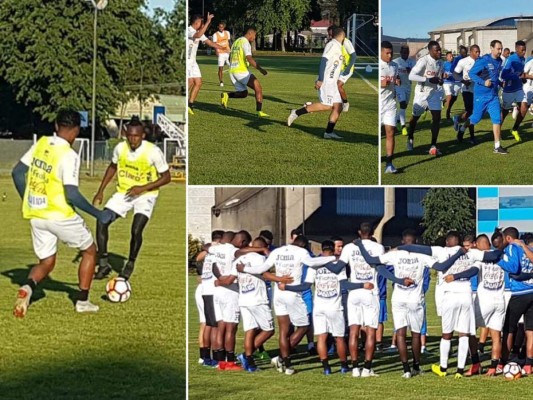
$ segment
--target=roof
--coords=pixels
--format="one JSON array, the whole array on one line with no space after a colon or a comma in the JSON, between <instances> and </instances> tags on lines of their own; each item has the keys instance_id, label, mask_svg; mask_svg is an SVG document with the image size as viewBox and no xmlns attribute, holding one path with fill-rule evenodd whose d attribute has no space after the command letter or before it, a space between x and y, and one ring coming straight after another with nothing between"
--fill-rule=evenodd
<instances>
[{"instance_id":1,"label":"roof","mask_svg":"<svg viewBox=\"0 0 533 400\"><path fill-rule=\"evenodd\" d=\"M327 19L318 21L311 20L311 28L326 28L333 24Z\"/></svg>"},{"instance_id":2,"label":"roof","mask_svg":"<svg viewBox=\"0 0 533 400\"><path fill-rule=\"evenodd\" d=\"M486 27L496 23L496 22L508 19L513 19L517 20L526 18L527 19L533 18L533 16L518 15L504 16L483 19L475 21L471 21L461 22L443 25L429 32L450 31L477 28Z\"/></svg>"}]
</instances>

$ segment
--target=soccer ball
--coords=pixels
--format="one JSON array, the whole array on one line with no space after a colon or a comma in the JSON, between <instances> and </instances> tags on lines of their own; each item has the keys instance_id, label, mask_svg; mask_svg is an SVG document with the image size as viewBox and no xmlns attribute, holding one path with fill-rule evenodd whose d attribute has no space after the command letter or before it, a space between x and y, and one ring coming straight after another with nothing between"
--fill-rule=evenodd
<instances>
[{"instance_id":1,"label":"soccer ball","mask_svg":"<svg viewBox=\"0 0 533 400\"><path fill-rule=\"evenodd\" d=\"M120 303L125 302L130 298L131 294L131 286L129 282L125 279L121 277L118 277L110 279L106 285L106 291L108 299L112 302L116 303Z\"/></svg>"},{"instance_id":2,"label":"soccer ball","mask_svg":"<svg viewBox=\"0 0 533 400\"><path fill-rule=\"evenodd\" d=\"M507 380L516 380L522 377L522 370L520 366L517 363L513 362L509 362L504 366L503 371L504 378Z\"/></svg>"}]
</instances>

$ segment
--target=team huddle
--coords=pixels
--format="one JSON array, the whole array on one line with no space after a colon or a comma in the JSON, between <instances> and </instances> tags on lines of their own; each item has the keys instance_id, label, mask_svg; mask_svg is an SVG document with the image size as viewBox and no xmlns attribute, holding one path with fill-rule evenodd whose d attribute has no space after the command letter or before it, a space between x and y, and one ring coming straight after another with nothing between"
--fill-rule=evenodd
<instances>
[{"instance_id":1,"label":"team huddle","mask_svg":"<svg viewBox=\"0 0 533 400\"><path fill-rule=\"evenodd\" d=\"M224 87L223 77L224 65L228 66L229 75L235 91L221 93L220 103L226 110L230 100L247 98L249 89L254 90L256 105L256 116L261 117L270 117L263 110L263 89L258 79L249 69L250 64L263 75L269 74L252 56L252 44L256 39L256 30L251 27L245 29L243 35L232 42L230 32L225 30L226 26L224 22L220 22L211 40L205 35L214 16L208 12L205 24L202 16L196 15L191 18L191 24L188 29L188 42L187 75L190 89L188 107L189 115L195 115L195 101L202 85L202 75L196 59L197 50L200 42L215 49L218 60L218 77L220 87ZM346 36L342 28L331 25L328 29L328 42L322 55L315 87L318 92L319 102L315 103L307 102L301 109L292 109L286 123L290 127L297 118L307 113L329 111L330 113L324 136L325 139L343 139L333 131L341 113L349 111L349 104L344 85L353 74L356 57L354 46Z\"/></svg>"},{"instance_id":2,"label":"team huddle","mask_svg":"<svg viewBox=\"0 0 533 400\"><path fill-rule=\"evenodd\" d=\"M442 325L439 363L431 366L432 372L441 377L447 376L453 333L458 335L456 379L482 373L480 357L489 333L492 340L491 360L485 375L492 376L501 374L508 360L525 359L521 375L530 375L533 364L533 251L528 246L533 244L533 235L528 235L519 240L519 231L512 227L496 231L490 239L485 235L461 237L455 230L447 234L445 247L418 245L416 233L410 229L403 232L401 245L387 252L373 237L373 226L369 223L362 223L358 231L358 239L345 245L340 237L322 242L321 255L314 257L308 249L308 240L295 229L291 234L293 242L275 249L272 245L272 233L264 230L254 241L247 231L233 232L213 231L212 240L197 257L200 283L196 291L196 301L200 316L200 363L221 370L236 370L257 371L256 359L270 359L263 345L274 336L273 310L277 319L279 330L279 354L270 361L279 372L291 375L296 372L291 362L291 354L306 335L314 335L317 341L316 350L312 342L307 346L310 351L317 351L326 376L332 373L328 357L336 350L341 366L340 372L355 377L378 377L372 367L375 351L382 348L383 326L387 313L387 280L394 284L391 300L394 329L393 348L398 350L403 369L403 379L422 374L421 355L425 350L427 328L425 295L430 285L430 269L436 270L438 277L435 289L435 302ZM244 351L236 357L235 340L240 317L245 331ZM406 335L409 328L411 335L412 360L410 364ZM465 366L470 353L472 367L465 374ZM359 352L364 351L361 369ZM479 341L475 333L481 328Z\"/></svg>"},{"instance_id":3,"label":"team huddle","mask_svg":"<svg viewBox=\"0 0 533 400\"><path fill-rule=\"evenodd\" d=\"M515 121L510 131L516 141L522 141L518 129L526 115L529 107L533 105L533 55L526 60L526 45L524 41L516 41L513 54L507 49L503 50L500 40L493 40L490 44L490 52L482 56L480 47L475 44L467 48L460 45L459 53L455 58L451 52L446 53L446 62L441 61L442 49L437 41L429 41L427 48L428 54L421 56L416 62L409 57L409 46L401 46L400 57L393 60L393 46L388 40L381 43L380 75L381 79L381 123L384 127L386 136L386 173L396 173L392 161L394 150L394 137L397 118L400 122L402 135L407 136L407 151L414 150L414 134L419 118L429 110L432 119L430 155L438 156L442 153L436 148L441 122L441 110L444 102L446 109L446 118L452 122L459 142L463 141L464 134L468 129L471 144L477 144L475 136L475 127L481 120L484 114L488 113L493 124L494 146L494 154L509 154L501 144L501 128L506 117L511 111ZM410 99L412 82L416 82L412 115L407 128L405 112ZM452 107L461 92L465 109L452 117ZM401 107L397 113L397 101Z\"/></svg>"}]
</instances>

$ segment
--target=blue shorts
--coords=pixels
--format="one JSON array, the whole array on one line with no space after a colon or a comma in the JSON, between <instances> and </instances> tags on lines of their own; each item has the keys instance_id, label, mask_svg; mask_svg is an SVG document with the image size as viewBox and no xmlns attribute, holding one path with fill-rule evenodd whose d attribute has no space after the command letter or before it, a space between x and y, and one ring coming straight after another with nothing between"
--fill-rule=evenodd
<instances>
[{"instance_id":1,"label":"blue shorts","mask_svg":"<svg viewBox=\"0 0 533 400\"><path fill-rule=\"evenodd\" d=\"M425 302L423 307L424 309L424 321L421 328L420 334L424 336L427 335L427 322L426 309L426 305Z\"/></svg>"},{"instance_id":2,"label":"blue shorts","mask_svg":"<svg viewBox=\"0 0 533 400\"><path fill-rule=\"evenodd\" d=\"M302 298L306 305L307 310L308 314L312 314L313 310L313 295L311 290L307 290L302 293Z\"/></svg>"},{"instance_id":3,"label":"blue shorts","mask_svg":"<svg viewBox=\"0 0 533 400\"><path fill-rule=\"evenodd\" d=\"M470 118L470 122L474 125L478 124L481 120L486 111L489 113L491 120L493 124L501 124L501 109L499 97L495 96L493 97L474 97L474 105L472 114Z\"/></svg>"},{"instance_id":4,"label":"blue shorts","mask_svg":"<svg viewBox=\"0 0 533 400\"><path fill-rule=\"evenodd\" d=\"M387 307L387 303L386 299L380 299L380 307L379 318L378 322L381 323L385 322L388 320Z\"/></svg>"}]
</instances>

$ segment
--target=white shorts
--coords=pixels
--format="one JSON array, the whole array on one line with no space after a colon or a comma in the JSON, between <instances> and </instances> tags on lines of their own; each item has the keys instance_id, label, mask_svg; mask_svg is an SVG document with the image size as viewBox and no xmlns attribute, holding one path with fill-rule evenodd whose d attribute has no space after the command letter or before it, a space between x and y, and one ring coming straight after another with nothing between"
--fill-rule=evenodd
<instances>
[{"instance_id":1,"label":"white shorts","mask_svg":"<svg viewBox=\"0 0 533 400\"><path fill-rule=\"evenodd\" d=\"M194 61L194 62L187 66L187 77L190 78L200 78L202 77L200 69L196 61Z\"/></svg>"},{"instance_id":2,"label":"white shorts","mask_svg":"<svg viewBox=\"0 0 533 400\"><path fill-rule=\"evenodd\" d=\"M240 316L240 309L238 303L238 299L239 295L238 292L223 288L217 288L214 297L215 318L217 322L222 321L228 323L233 323L238 324Z\"/></svg>"},{"instance_id":3,"label":"white shorts","mask_svg":"<svg viewBox=\"0 0 533 400\"><path fill-rule=\"evenodd\" d=\"M349 326L353 325L366 326L377 329L379 320L379 314L380 310L379 297L366 289L357 289L349 292L347 304L348 312L348 322Z\"/></svg>"},{"instance_id":4,"label":"white shorts","mask_svg":"<svg viewBox=\"0 0 533 400\"><path fill-rule=\"evenodd\" d=\"M472 293L444 292L441 309L442 309L442 332L443 334L455 332L475 335L475 317L472 299Z\"/></svg>"},{"instance_id":5,"label":"white shorts","mask_svg":"<svg viewBox=\"0 0 533 400\"><path fill-rule=\"evenodd\" d=\"M461 84L455 83L448 83L444 82L443 87L444 92L445 96L458 96L461 91Z\"/></svg>"},{"instance_id":6,"label":"white shorts","mask_svg":"<svg viewBox=\"0 0 533 400\"><path fill-rule=\"evenodd\" d=\"M197 308L199 315L199 322L205 324L206 322L205 314L204 309L204 302L202 296L202 286L198 285L196 290L195 293L195 299Z\"/></svg>"},{"instance_id":7,"label":"white shorts","mask_svg":"<svg viewBox=\"0 0 533 400\"><path fill-rule=\"evenodd\" d=\"M252 75L248 72L249 73L231 74L230 72L230 78L237 92L240 92L248 90L247 84L251 76Z\"/></svg>"},{"instance_id":8,"label":"white shorts","mask_svg":"<svg viewBox=\"0 0 533 400\"><path fill-rule=\"evenodd\" d=\"M292 324L296 327L309 326L309 321L307 308L302 298L301 294L292 292L282 292L276 287L274 294L274 310L277 316L284 316L288 315Z\"/></svg>"},{"instance_id":9,"label":"white shorts","mask_svg":"<svg viewBox=\"0 0 533 400\"><path fill-rule=\"evenodd\" d=\"M109 200L104 207L107 208L124 218L125 218L128 212L132 209L134 210L134 214L142 214L150 218L156 203L157 195L147 194L141 195L131 199L124 194L116 192Z\"/></svg>"},{"instance_id":10,"label":"white shorts","mask_svg":"<svg viewBox=\"0 0 533 400\"><path fill-rule=\"evenodd\" d=\"M435 301L437 316L442 317L442 299L444 291L444 288L442 284L440 285L437 284L435 288Z\"/></svg>"},{"instance_id":11,"label":"white shorts","mask_svg":"<svg viewBox=\"0 0 533 400\"><path fill-rule=\"evenodd\" d=\"M443 92L441 89L425 88L421 91L417 86L417 90L415 90L415 94L413 108L413 116L418 117L422 115L426 110L427 108L432 111L440 111L442 108L442 96Z\"/></svg>"},{"instance_id":12,"label":"white shorts","mask_svg":"<svg viewBox=\"0 0 533 400\"><path fill-rule=\"evenodd\" d=\"M532 90L528 90L524 92L525 94L525 98L528 105L532 105L533 103L533 88Z\"/></svg>"},{"instance_id":13,"label":"white shorts","mask_svg":"<svg viewBox=\"0 0 533 400\"><path fill-rule=\"evenodd\" d=\"M316 307L313 311L313 323L314 335L319 335L327 333L331 333L333 337L344 337L345 331L345 326L344 315L342 310L317 310Z\"/></svg>"},{"instance_id":14,"label":"white shorts","mask_svg":"<svg viewBox=\"0 0 533 400\"><path fill-rule=\"evenodd\" d=\"M346 83L349 78L353 75L353 71L348 74L346 75L340 75L338 80L342 82L344 84Z\"/></svg>"},{"instance_id":15,"label":"white shorts","mask_svg":"<svg viewBox=\"0 0 533 400\"><path fill-rule=\"evenodd\" d=\"M394 126L392 127L396 126L396 111L397 111L394 107L393 109L381 110L381 125Z\"/></svg>"},{"instance_id":16,"label":"white shorts","mask_svg":"<svg viewBox=\"0 0 533 400\"><path fill-rule=\"evenodd\" d=\"M272 313L270 306L267 304L262 304L260 305L251 306L247 307L241 306L240 309L243 324L243 328L245 332L251 330L259 328L263 331L270 331L274 330L274 325Z\"/></svg>"},{"instance_id":17,"label":"white shorts","mask_svg":"<svg viewBox=\"0 0 533 400\"><path fill-rule=\"evenodd\" d=\"M226 64L230 65L229 64L229 53L220 53L218 56L218 65L219 67L223 67Z\"/></svg>"},{"instance_id":18,"label":"white shorts","mask_svg":"<svg viewBox=\"0 0 533 400\"><path fill-rule=\"evenodd\" d=\"M513 103L517 103L515 104L518 105L523 102L527 102L526 96L523 90L522 89L518 90L518 91L510 93L503 92L502 95L502 108L505 110L509 110L513 107Z\"/></svg>"},{"instance_id":19,"label":"white shorts","mask_svg":"<svg viewBox=\"0 0 533 400\"><path fill-rule=\"evenodd\" d=\"M420 333L424 320L424 307L423 303L392 302L392 312L394 325L394 329L397 330L404 327L408 327L411 331L411 332Z\"/></svg>"},{"instance_id":20,"label":"white shorts","mask_svg":"<svg viewBox=\"0 0 533 400\"><path fill-rule=\"evenodd\" d=\"M474 299L474 304L476 323L476 328L487 328L499 331L502 331L503 325L505 318L505 305L504 298L498 299L502 301L495 301L495 298L484 296L480 299L479 295Z\"/></svg>"},{"instance_id":21,"label":"white shorts","mask_svg":"<svg viewBox=\"0 0 533 400\"><path fill-rule=\"evenodd\" d=\"M511 296L512 296L512 292L509 290L505 290L504 293L504 304L505 310L506 312Z\"/></svg>"},{"instance_id":22,"label":"white shorts","mask_svg":"<svg viewBox=\"0 0 533 400\"><path fill-rule=\"evenodd\" d=\"M322 83L322 84L318 92L319 99L320 103L328 106L332 106L336 103L342 103L342 99L337 85L337 81L327 80Z\"/></svg>"},{"instance_id":23,"label":"white shorts","mask_svg":"<svg viewBox=\"0 0 533 400\"><path fill-rule=\"evenodd\" d=\"M77 214L70 219L60 221L40 219L30 219L32 240L34 251L40 261L57 253L57 244L59 239L70 247L79 249L83 251L89 248L94 242L92 235L84 220Z\"/></svg>"},{"instance_id":24,"label":"white shorts","mask_svg":"<svg viewBox=\"0 0 533 400\"><path fill-rule=\"evenodd\" d=\"M404 101L408 104L410 99L411 91L411 87L397 86L396 89L396 98L398 102L404 102Z\"/></svg>"}]
</instances>

